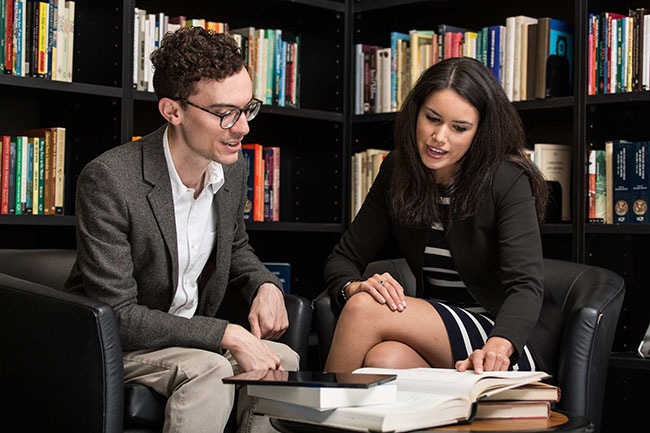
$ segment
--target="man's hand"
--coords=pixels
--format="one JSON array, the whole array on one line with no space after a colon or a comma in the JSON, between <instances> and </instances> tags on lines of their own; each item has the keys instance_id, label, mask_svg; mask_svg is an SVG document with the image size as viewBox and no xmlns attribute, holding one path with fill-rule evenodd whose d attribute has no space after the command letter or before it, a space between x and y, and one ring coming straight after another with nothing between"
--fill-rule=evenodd
<instances>
[{"instance_id":1,"label":"man's hand","mask_svg":"<svg viewBox=\"0 0 650 433\"><path fill-rule=\"evenodd\" d=\"M262 338L272 340L276 340L285 332L289 325L287 312L284 302L284 297L282 292L278 287L271 283L264 283L259 287L256 295L252 303L248 318L251 328L251 333L258 338Z\"/></svg>"},{"instance_id":2,"label":"man's hand","mask_svg":"<svg viewBox=\"0 0 650 433\"><path fill-rule=\"evenodd\" d=\"M266 370L270 369L275 370L283 370L279 357L270 349L268 345L241 326L232 323L227 325L222 341L222 347L229 350L239 365L242 372L254 370Z\"/></svg>"},{"instance_id":3,"label":"man's hand","mask_svg":"<svg viewBox=\"0 0 650 433\"><path fill-rule=\"evenodd\" d=\"M469 369L473 369L477 374L481 374L485 371L503 371L508 369L510 364L510 356L514 351L512 344L509 340L501 337L491 337L486 342L483 348L475 350L467 359L457 362L455 367L458 371L462 372Z\"/></svg>"}]
</instances>

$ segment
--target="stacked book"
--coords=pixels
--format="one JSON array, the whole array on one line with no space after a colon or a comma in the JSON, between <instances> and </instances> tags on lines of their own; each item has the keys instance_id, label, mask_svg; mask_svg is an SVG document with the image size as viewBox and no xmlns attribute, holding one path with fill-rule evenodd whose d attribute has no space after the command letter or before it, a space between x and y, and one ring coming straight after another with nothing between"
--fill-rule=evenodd
<instances>
[{"instance_id":1,"label":"stacked book","mask_svg":"<svg viewBox=\"0 0 650 433\"><path fill-rule=\"evenodd\" d=\"M638 91L650 89L650 31L650 9L640 8L629 11L627 16L622 14L607 12L596 14L589 14L588 29L588 95Z\"/></svg>"},{"instance_id":2,"label":"stacked book","mask_svg":"<svg viewBox=\"0 0 650 433\"><path fill-rule=\"evenodd\" d=\"M166 32L172 32L182 27L200 27L220 33L228 33L237 42L252 80L254 96L269 105L300 107L300 75L299 64L301 37L280 29L265 29L250 27L231 29L228 23L212 21L201 18L189 19L184 16L169 17L163 13L148 13L145 9L135 8L133 44L133 85L138 90L153 92L153 68L150 58L151 53L158 48Z\"/></svg>"},{"instance_id":3,"label":"stacked book","mask_svg":"<svg viewBox=\"0 0 650 433\"><path fill-rule=\"evenodd\" d=\"M590 149L587 156L588 164L587 185L588 221L594 223L617 224L645 224L649 223L648 210L648 203L650 199L647 192L650 187L648 159L650 150L650 142L630 142L623 140L613 140L605 142L605 149Z\"/></svg>"},{"instance_id":4,"label":"stacked book","mask_svg":"<svg viewBox=\"0 0 650 433\"><path fill-rule=\"evenodd\" d=\"M246 144L241 147L248 168L247 191L247 202L244 211L245 220L259 222L280 220L280 148L275 146L265 147L260 144Z\"/></svg>"},{"instance_id":5,"label":"stacked book","mask_svg":"<svg viewBox=\"0 0 650 433\"><path fill-rule=\"evenodd\" d=\"M0 136L1 141L0 178L0 214L19 215L64 215L65 147L65 128L43 128L24 131L18 136Z\"/></svg>"},{"instance_id":6,"label":"stacked book","mask_svg":"<svg viewBox=\"0 0 650 433\"><path fill-rule=\"evenodd\" d=\"M381 149L368 149L364 151L355 153L352 157L351 168L351 219L352 221L360 209L378 173L384 159L390 151Z\"/></svg>"},{"instance_id":7,"label":"stacked book","mask_svg":"<svg viewBox=\"0 0 650 433\"><path fill-rule=\"evenodd\" d=\"M480 400L477 406L476 419L499 419L514 418L518 419L537 418L546 418L550 417L551 410L554 404L560 401L561 395L561 390L556 386L540 382L536 382L500 392Z\"/></svg>"},{"instance_id":8,"label":"stacked book","mask_svg":"<svg viewBox=\"0 0 650 433\"><path fill-rule=\"evenodd\" d=\"M0 70L0 74L46 78L54 80L72 82L73 69L75 2L62 0L39 1L23 0L0 0Z\"/></svg>"},{"instance_id":9,"label":"stacked book","mask_svg":"<svg viewBox=\"0 0 650 433\"><path fill-rule=\"evenodd\" d=\"M507 18L505 25L488 26L478 29L470 29L442 24L434 30L411 30L407 33L391 32L389 47L361 44L355 45L355 114L390 112L399 110L408 92L427 68L444 59L456 57L469 57L479 60L489 68L500 83L511 101L529 100L571 94L573 54L573 30L570 24L550 17L536 18L520 15Z\"/></svg>"},{"instance_id":10,"label":"stacked book","mask_svg":"<svg viewBox=\"0 0 650 433\"><path fill-rule=\"evenodd\" d=\"M485 404L485 409L480 409L483 400L516 387L526 385L549 376L543 372L486 372L479 376L472 371L460 372L453 369L412 369L402 370L375 368L361 368L350 375L394 375L398 377L393 381L367 389L326 388L315 385L291 389L287 386L275 389L267 386L248 385L248 394L259 398L254 411L276 418L347 429L376 431L380 432L395 431L400 432L466 422L476 419L479 412L481 417L498 418L514 418L549 417L551 399L545 395L539 404L529 400L517 400L518 408L510 412L493 410L489 404ZM542 398L538 392L531 397ZM498 400L494 400L492 406L496 406ZM509 400L510 405L516 403Z\"/></svg>"}]
</instances>

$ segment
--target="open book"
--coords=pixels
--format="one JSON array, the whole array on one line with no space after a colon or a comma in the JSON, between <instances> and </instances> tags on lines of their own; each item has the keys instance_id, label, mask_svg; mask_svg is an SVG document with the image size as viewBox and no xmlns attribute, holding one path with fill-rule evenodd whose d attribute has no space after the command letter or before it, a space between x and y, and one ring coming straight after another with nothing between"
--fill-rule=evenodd
<instances>
[{"instance_id":1,"label":"open book","mask_svg":"<svg viewBox=\"0 0 650 433\"><path fill-rule=\"evenodd\" d=\"M406 431L468 421L472 419L475 413L477 400L504 390L540 380L549 376L543 372L486 372L480 375L472 371L460 372L453 369L410 369L404 370L373 368L361 368L354 373L385 374L397 374L397 379L391 383L397 386L397 402L363 407L343 407L330 410L320 410L292 403L261 399L256 404L255 411L272 417L360 431Z\"/></svg>"}]
</instances>

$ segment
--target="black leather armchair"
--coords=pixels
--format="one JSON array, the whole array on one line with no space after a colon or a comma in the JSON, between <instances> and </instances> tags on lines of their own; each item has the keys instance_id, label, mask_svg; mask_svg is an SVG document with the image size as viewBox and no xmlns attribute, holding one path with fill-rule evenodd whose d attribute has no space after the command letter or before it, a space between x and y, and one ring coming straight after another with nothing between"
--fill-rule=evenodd
<instances>
[{"instance_id":1,"label":"black leather armchair","mask_svg":"<svg viewBox=\"0 0 650 433\"><path fill-rule=\"evenodd\" d=\"M147 386L123 383L122 351L116 319L111 308L104 303L60 290L68 275L76 257L75 250L0 250L0 380L5 391L4 425L15 423L16 431L117 432L156 432L162 429L166 399ZM286 294L285 298L291 326L280 340L294 349L301 357L301 366L306 364L308 339L312 311L308 299ZM245 325L248 309L237 304L237 296L228 296L223 311L228 313L229 319Z\"/></svg>"},{"instance_id":2,"label":"black leather armchair","mask_svg":"<svg viewBox=\"0 0 650 433\"><path fill-rule=\"evenodd\" d=\"M545 276L545 288L552 290L558 300L562 301L564 324L560 346L556 381L562 389L562 397L558 407L574 414L585 416L598 427L601 416L610 352L624 295L624 281L620 276L606 269L570 262L544 259ZM320 358L323 366L330 348L338 314L331 304L327 292L323 292L313 302L319 340ZM365 271L364 278L377 273L390 272L400 283L410 297L415 294L415 279L404 259L371 262Z\"/></svg>"}]
</instances>

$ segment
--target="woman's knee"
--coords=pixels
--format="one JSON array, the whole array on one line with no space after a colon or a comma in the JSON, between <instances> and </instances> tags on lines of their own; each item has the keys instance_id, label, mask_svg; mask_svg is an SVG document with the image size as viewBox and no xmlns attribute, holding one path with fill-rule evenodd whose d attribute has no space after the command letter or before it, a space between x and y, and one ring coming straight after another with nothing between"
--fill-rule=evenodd
<instances>
[{"instance_id":1,"label":"woman's knee","mask_svg":"<svg viewBox=\"0 0 650 433\"><path fill-rule=\"evenodd\" d=\"M396 342L386 341L372 347L365 356L363 364L364 367L389 368L401 368L430 367L420 355L411 348L401 343Z\"/></svg>"},{"instance_id":2,"label":"woman's knee","mask_svg":"<svg viewBox=\"0 0 650 433\"><path fill-rule=\"evenodd\" d=\"M361 292L352 296L346 303L340 315L365 317L374 310L376 312L376 308L381 305L371 295L366 292Z\"/></svg>"}]
</instances>

